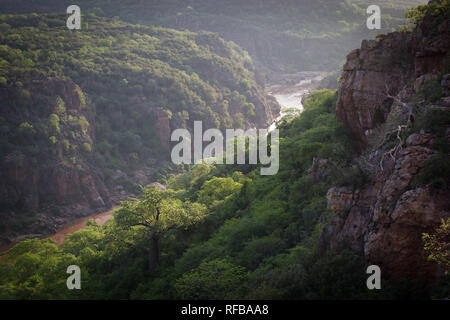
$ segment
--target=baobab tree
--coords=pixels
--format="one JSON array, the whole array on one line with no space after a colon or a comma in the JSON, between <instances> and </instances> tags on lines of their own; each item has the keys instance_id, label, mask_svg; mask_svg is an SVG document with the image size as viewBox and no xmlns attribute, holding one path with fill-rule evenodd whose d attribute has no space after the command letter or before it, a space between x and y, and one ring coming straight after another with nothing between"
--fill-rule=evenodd
<instances>
[{"instance_id":1,"label":"baobab tree","mask_svg":"<svg viewBox=\"0 0 450 320\"><path fill-rule=\"evenodd\" d=\"M163 190L156 185L153 185L143 188L141 199L131 198L121 203L121 207L117 212L115 216L115 223L118 228L123 229L143 229L149 237L149 244L147 248L149 269L151 273L155 270L159 263L160 255L160 240L162 235L171 229L186 228L201 220L205 216L206 208L201 204L182 201L176 197L176 193L171 190Z\"/></svg>"}]
</instances>

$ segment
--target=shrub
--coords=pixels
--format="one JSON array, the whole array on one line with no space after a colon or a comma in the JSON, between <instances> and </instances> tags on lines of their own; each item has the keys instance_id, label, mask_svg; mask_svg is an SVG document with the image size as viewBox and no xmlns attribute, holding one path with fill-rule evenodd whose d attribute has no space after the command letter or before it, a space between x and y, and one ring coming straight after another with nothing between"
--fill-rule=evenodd
<instances>
[{"instance_id":1,"label":"shrub","mask_svg":"<svg viewBox=\"0 0 450 320\"><path fill-rule=\"evenodd\" d=\"M54 136L50 136L52 137L49 137L49 142L50 140L51 144L56 144L57 140L58 139Z\"/></svg>"},{"instance_id":2,"label":"shrub","mask_svg":"<svg viewBox=\"0 0 450 320\"><path fill-rule=\"evenodd\" d=\"M82 150L89 153L92 152L92 146L88 143L86 142L82 144Z\"/></svg>"},{"instance_id":3,"label":"shrub","mask_svg":"<svg viewBox=\"0 0 450 320\"><path fill-rule=\"evenodd\" d=\"M52 114L49 116L48 123L49 129L50 129L52 133L60 133L60 119L58 115L56 114Z\"/></svg>"},{"instance_id":4,"label":"shrub","mask_svg":"<svg viewBox=\"0 0 450 320\"><path fill-rule=\"evenodd\" d=\"M244 111L247 116L254 116L255 114L255 107L253 103L245 103L243 106Z\"/></svg>"},{"instance_id":5,"label":"shrub","mask_svg":"<svg viewBox=\"0 0 450 320\"><path fill-rule=\"evenodd\" d=\"M442 88L438 80L434 79L435 80L429 80L425 82L423 87L422 89L422 93L426 101L434 102L438 100L443 96L442 89Z\"/></svg>"},{"instance_id":6,"label":"shrub","mask_svg":"<svg viewBox=\"0 0 450 320\"><path fill-rule=\"evenodd\" d=\"M450 125L450 112L444 110L436 109L430 109L423 115L418 118L415 125L416 130L424 129L426 131L443 134L446 126Z\"/></svg>"},{"instance_id":7,"label":"shrub","mask_svg":"<svg viewBox=\"0 0 450 320\"><path fill-rule=\"evenodd\" d=\"M241 298L244 296L245 290L246 273L244 268L233 264L225 259L217 259L215 260L202 262L199 267L185 274L176 281L175 287L179 295L184 299L196 299L205 300L209 299L226 300Z\"/></svg>"},{"instance_id":8,"label":"shrub","mask_svg":"<svg viewBox=\"0 0 450 320\"><path fill-rule=\"evenodd\" d=\"M437 263L444 266L446 275L450 275L450 244L449 246L450 238L450 218L446 219L448 220L441 219L441 225L437 228L433 234L424 233L422 236L424 243L424 248L429 254L428 259Z\"/></svg>"},{"instance_id":9,"label":"shrub","mask_svg":"<svg viewBox=\"0 0 450 320\"><path fill-rule=\"evenodd\" d=\"M263 260L267 258L278 254L282 252L286 247L286 242L282 239L276 237L272 235L266 237L253 239L246 244L244 248L239 255L239 260L241 264L251 270L254 270Z\"/></svg>"},{"instance_id":10,"label":"shrub","mask_svg":"<svg viewBox=\"0 0 450 320\"><path fill-rule=\"evenodd\" d=\"M336 171L336 185L343 186L350 186L354 188L361 188L369 182L369 176L358 166L354 165L347 167L341 168Z\"/></svg>"},{"instance_id":11,"label":"shrub","mask_svg":"<svg viewBox=\"0 0 450 320\"><path fill-rule=\"evenodd\" d=\"M26 137L29 137L35 134L36 132L36 131L30 123L26 122L22 122L19 126L18 131L19 134Z\"/></svg>"},{"instance_id":12,"label":"shrub","mask_svg":"<svg viewBox=\"0 0 450 320\"><path fill-rule=\"evenodd\" d=\"M418 185L423 186L430 184L433 190L444 189L450 189L450 160L446 154L438 154L427 161L417 177L417 181Z\"/></svg>"},{"instance_id":13,"label":"shrub","mask_svg":"<svg viewBox=\"0 0 450 320\"><path fill-rule=\"evenodd\" d=\"M198 197L199 202L203 203L210 206L216 201L223 200L230 195L236 191L239 190L242 185L240 183L236 182L231 178L224 178L214 177L214 178L204 183L199 192Z\"/></svg>"},{"instance_id":14,"label":"shrub","mask_svg":"<svg viewBox=\"0 0 450 320\"><path fill-rule=\"evenodd\" d=\"M64 100L61 97L57 96L56 101L56 106L55 111L57 115L61 116L65 115L66 111L66 108Z\"/></svg>"}]
</instances>

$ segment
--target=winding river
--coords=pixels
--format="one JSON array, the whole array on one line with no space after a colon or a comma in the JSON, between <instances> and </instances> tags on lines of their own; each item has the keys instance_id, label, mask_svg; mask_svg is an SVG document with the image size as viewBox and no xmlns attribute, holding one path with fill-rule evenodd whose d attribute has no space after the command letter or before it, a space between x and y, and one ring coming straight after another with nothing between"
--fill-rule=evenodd
<instances>
[{"instance_id":1,"label":"winding river","mask_svg":"<svg viewBox=\"0 0 450 320\"><path fill-rule=\"evenodd\" d=\"M63 243L66 236L80 230L85 228L88 220L92 220L96 222L100 225L102 225L107 221L113 217L113 211L119 206L116 206L107 211L101 213L97 213L86 217L80 218L68 223L55 233L43 238L47 238L55 240L56 244L59 245ZM0 261L1 259L1 254L7 251L17 243L13 243L6 246L0 247Z\"/></svg>"},{"instance_id":2,"label":"winding river","mask_svg":"<svg viewBox=\"0 0 450 320\"><path fill-rule=\"evenodd\" d=\"M82 218L76 220L68 224L54 234L48 237L49 238L55 240L58 245L63 243L66 235L71 234L75 232L85 228L88 220L92 220L101 225L102 225L107 221L113 217L113 211L119 207L114 207L106 212L99 213Z\"/></svg>"},{"instance_id":3,"label":"winding river","mask_svg":"<svg viewBox=\"0 0 450 320\"><path fill-rule=\"evenodd\" d=\"M270 127L269 130L275 129L278 121L287 114L287 109L297 109L301 111L303 110L302 99L305 94L315 89L317 84L322 79L321 72L300 72L300 73L282 76L282 78L290 78L290 84L273 84L267 87L267 93L273 96L281 106L281 110L280 114ZM57 245L62 244L66 236L80 230L85 228L88 220L93 220L101 225L113 217L113 211L118 207L114 207L108 211L91 215L83 218L78 219L69 223L54 234L46 237L55 240ZM13 244L0 248L0 254L10 249L15 244Z\"/></svg>"},{"instance_id":4,"label":"winding river","mask_svg":"<svg viewBox=\"0 0 450 320\"><path fill-rule=\"evenodd\" d=\"M275 120L270 127L269 131L275 129L278 121L287 114L289 109L295 109L301 111L303 110L302 99L305 95L317 88L319 81L323 79L323 73L319 72L298 72L300 73L285 75L284 77L291 80L292 84L275 84L269 85L266 89L267 93L275 98L281 107L280 115Z\"/></svg>"}]
</instances>

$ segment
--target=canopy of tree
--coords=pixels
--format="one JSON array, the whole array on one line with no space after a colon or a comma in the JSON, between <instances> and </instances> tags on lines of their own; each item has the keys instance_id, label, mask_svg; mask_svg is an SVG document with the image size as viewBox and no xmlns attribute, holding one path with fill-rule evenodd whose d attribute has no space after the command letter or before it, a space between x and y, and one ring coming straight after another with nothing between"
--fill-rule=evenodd
<instances>
[{"instance_id":1,"label":"canopy of tree","mask_svg":"<svg viewBox=\"0 0 450 320\"><path fill-rule=\"evenodd\" d=\"M123 169L144 162L149 156L160 157L161 149L156 122L156 110L166 110L173 128L188 127L196 120L202 120L205 127L221 128L230 127L244 127L266 124L265 95L262 87L256 83L252 62L247 53L231 42L226 42L215 34L205 32L195 33L168 29L127 24L116 19L99 18L93 15L84 16L82 30L69 30L65 27L67 15L0 15L0 82L4 98L0 119L2 131L0 146L3 155L9 154L18 149L27 156L42 159L60 148L64 159L71 163L84 155L90 155L102 169ZM58 94L45 82L54 79L75 82L83 110L75 114ZM95 138L94 142L82 138L88 133Z\"/></svg>"},{"instance_id":2,"label":"canopy of tree","mask_svg":"<svg viewBox=\"0 0 450 320\"><path fill-rule=\"evenodd\" d=\"M376 1L362 0L277 0L226 0L149 0L145 1L123 0L80 0L76 3L82 8L82 13L91 12L101 16L113 17L117 16L126 21L145 25L160 26L194 31L205 30L219 33L221 37L233 41L248 51L259 65L273 70L291 72L297 70L321 69L336 70L350 48L358 47L362 39L373 38L379 33L388 32L404 24L404 11L410 7L428 1L422 0L380 0ZM68 0L50 0L34 2L23 0L0 0L1 6L4 13L63 12L73 3ZM367 6L376 4L382 8L382 30L368 30L366 26Z\"/></svg>"}]
</instances>

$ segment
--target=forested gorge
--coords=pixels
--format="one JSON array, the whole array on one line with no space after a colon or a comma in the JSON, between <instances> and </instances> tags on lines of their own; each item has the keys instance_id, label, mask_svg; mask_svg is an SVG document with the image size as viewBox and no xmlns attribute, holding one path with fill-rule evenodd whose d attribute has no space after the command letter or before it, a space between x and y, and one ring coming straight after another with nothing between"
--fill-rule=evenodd
<instances>
[{"instance_id":1,"label":"forested gorge","mask_svg":"<svg viewBox=\"0 0 450 320\"><path fill-rule=\"evenodd\" d=\"M28 15L24 16L2 16L2 75L1 82L4 87L23 85L22 81L34 82L55 77L70 79L80 86L90 97L97 113L111 117L107 123L101 123L98 132L110 136L105 126L125 127L117 118L123 114L127 115L127 128L138 127L143 130L142 125L135 124L138 113L145 109L165 109L176 119L175 124L181 124L191 118L204 121L219 128L232 125L242 126L257 123L265 124L272 119L264 119L264 115L256 115L254 102L261 105L264 101L262 89L255 81L251 59L241 48L220 39L217 35L205 32L199 33L180 32L173 30L130 25L116 20L98 18L94 15L88 15L84 21L87 31L75 33L65 29L65 15L49 16ZM147 134L141 141L151 141L151 135Z\"/></svg>"},{"instance_id":2,"label":"forested gorge","mask_svg":"<svg viewBox=\"0 0 450 320\"><path fill-rule=\"evenodd\" d=\"M448 244L448 219L421 234L421 218L432 220L440 205L448 207L448 200L437 202L449 192L448 118L448 52L432 60L443 74L414 78L394 97L387 91L372 112L365 103L379 94L379 83L356 77L366 73L388 78L395 66L414 74L413 64L398 53L411 48L400 41L405 39L424 40L439 38L433 52L439 52L450 29L449 1L417 8L407 13L417 26L371 40L349 54L338 89L317 90L303 97L303 112L286 116L278 120L280 169L276 175L260 175L260 164L226 165L217 164L169 165L168 132L175 128L192 128L194 119L203 121L205 128L267 128L281 109L273 97L266 95L264 74L259 69L283 71L310 66L329 54L322 67L332 72L343 58L356 34L364 36L358 17L366 1L299 1L283 1L284 7L272 1L225 2L217 1L109 1L109 6L93 0L83 15L81 31L70 31L65 28L66 15L47 12L65 9L66 2L47 1L47 8L32 0L27 10L23 1L4 1L7 14L0 15L0 147L2 166L0 186L0 234L37 232L0 255L0 299L370 299L449 298L450 290L448 257L440 243ZM418 244L430 254L422 259L440 271L430 283L418 278L383 276L383 290L368 290L365 252L353 248L366 245L368 232L391 244L388 231L380 236L375 232L397 219L389 214L406 203L419 203L420 207L396 212L402 231L423 235ZM90 220L84 229L68 235L61 245L46 237L43 217L73 217L78 202L85 201L97 209L110 208L108 192L113 193L115 183L127 187L112 218L102 225ZM240 48L225 25L247 36L266 32L275 47ZM400 1L386 10L393 16L386 19L388 30L405 22L397 14L416 1ZM320 39L326 46L311 44L308 49L284 47L285 42L271 38L275 34L285 35L288 40ZM67 266L81 267L81 290L67 290ZM82 193L95 195L88 199L72 196L69 183L87 185ZM354 142L358 129L363 132L366 149ZM122 178L144 171L148 175L141 181ZM425 27L421 23L429 14L435 20ZM381 196L384 185L392 186L390 194ZM199 30L226 30L222 35ZM369 94L359 88L363 85L370 87ZM383 210L373 213L378 204ZM42 176L56 177L46 181Z\"/></svg>"},{"instance_id":3,"label":"forested gorge","mask_svg":"<svg viewBox=\"0 0 450 320\"><path fill-rule=\"evenodd\" d=\"M334 111L336 99L336 91L320 91L308 97L302 116L280 126L281 134L281 167L278 175L265 177L258 174L257 168L251 166L197 165L186 169L185 173L168 176L166 181L167 191L154 186L144 188L139 199L129 199L116 211L114 220L102 227L91 222L86 229L69 236L60 248L49 240L26 240L17 245L4 256L1 266L1 295L5 298L137 298L160 299L164 298L217 299L250 298L322 298L355 297L366 294L362 270L362 260L348 251L321 254L316 240L321 227L330 213L327 209L325 195L332 182L353 183L357 182L343 170L337 170L339 176L331 176L323 181L316 181L308 171L314 157L327 157L337 169L346 167L351 159L350 146L345 130L337 121ZM69 292L65 287L65 271L69 264L79 265L83 272L83 290ZM154 246L157 241L159 248L158 252Z\"/></svg>"},{"instance_id":4,"label":"forested gorge","mask_svg":"<svg viewBox=\"0 0 450 320\"><path fill-rule=\"evenodd\" d=\"M55 173L57 181L59 175L83 176L83 172L95 172L92 178L103 200L90 199L91 207L106 207L109 198L102 181L109 187L115 183L111 178L118 169L132 176L135 171L144 168L146 177L140 180L122 179L121 183L128 193L137 193L137 184L156 179L157 169L169 159L168 143L171 128L190 128L195 120L203 121L205 126L218 128L235 127L240 128L268 126L279 109L276 103L265 96L263 87L256 82L253 64L247 53L234 44L208 32L193 33L161 28L132 25L116 19L99 18L92 14L83 17L83 31L73 32L65 27L66 15L61 14L43 15L32 14L28 15L0 15L0 92L2 103L0 115L3 188L6 196L2 201L2 211L13 210L20 214L0 223L0 232L31 230L32 233L41 233L34 213L53 210L58 216L58 208L53 205L57 198L64 198L59 205L71 204L70 195L61 195L57 189L52 196L37 189L21 191L26 184L17 172L27 172L26 176L34 176L32 186L39 178L36 169L59 168L71 173ZM56 183L51 180L43 183L51 185Z\"/></svg>"},{"instance_id":5,"label":"forested gorge","mask_svg":"<svg viewBox=\"0 0 450 320\"><path fill-rule=\"evenodd\" d=\"M297 118L279 125L281 133L280 150L282 160L279 173L274 176L260 176L255 166L199 165L184 168L184 173L165 177L166 190L157 185L143 188L139 199L128 199L114 214L115 218L103 226L90 222L87 228L68 236L62 246L57 247L52 240L24 240L2 256L0 298L10 298L151 299L356 299L387 299L407 297L412 287L405 282L383 281L384 290L380 292L368 291L365 285L365 266L360 256L348 250L345 244L338 250L329 251L321 245L320 235L332 213L327 207L326 192L333 185L362 186L368 179L351 161L354 154L346 129L337 121L335 113L337 91L323 90L309 95L305 103L305 111ZM83 269L82 290L66 290L66 267L73 264ZM328 159L327 166L321 166L315 159Z\"/></svg>"},{"instance_id":6,"label":"forested gorge","mask_svg":"<svg viewBox=\"0 0 450 320\"><path fill-rule=\"evenodd\" d=\"M81 6L85 12L92 12L99 16L118 17L127 22L195 31L206 30L216 32L223 38L234 42L250 53L258 67L269 71L273 70L288 73L307 70L338 71L338 65L344 60L349 48L357 47L362 39L375 37L379 33L389 32L405 24L404 12L407 8L425 2L418 0L377 1L357 0L314 0L283 0L279 1L239 0L169 0L129 1L113 0L106 3L102 0L80 0L76 3ZM2 0L2 7L5 13L62 12L73 3L67 0L36 1L10 0ZM375 4L382 6L383 25L381 30L367 30L366 25L366 7Z\"/></svg>"}]
</instances>

